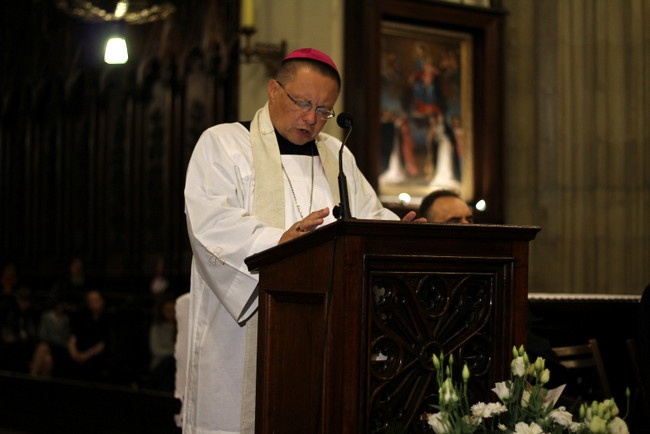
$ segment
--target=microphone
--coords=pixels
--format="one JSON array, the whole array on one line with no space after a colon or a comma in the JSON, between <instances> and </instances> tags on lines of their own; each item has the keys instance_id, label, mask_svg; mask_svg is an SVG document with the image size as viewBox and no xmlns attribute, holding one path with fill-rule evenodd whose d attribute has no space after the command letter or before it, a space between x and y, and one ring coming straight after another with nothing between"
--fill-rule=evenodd
<instances>
[{"instance_id":1,"label":"microphone","mask_svg":"<svg viewBox=\"0 0 650 434\"><path fill-rule=\"evenodd\" d=\"M345 219L352 218L350 209L347 182L343 169L343 150L352 130L352 117L349 113L342 112L337 117L337 124L342 128L348 130L346 135L340 146L339 155L339 168L338 183L340 199L341 200L340 204L335 207L333 211L334 215L337 219Z\"/></svg>"}]
</instances>

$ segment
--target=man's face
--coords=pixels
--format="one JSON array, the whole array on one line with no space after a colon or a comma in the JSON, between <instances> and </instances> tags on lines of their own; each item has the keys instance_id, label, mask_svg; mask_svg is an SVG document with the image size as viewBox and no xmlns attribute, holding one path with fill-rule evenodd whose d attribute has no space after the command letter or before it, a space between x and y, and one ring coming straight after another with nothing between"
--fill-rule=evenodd
<instances>
[{"instance_id":1,"label":"man's face","mask_svg":"<svg viewBox=\"0 0 650 434\"><path fill-rule=\"evenodd\" d=\"M104 301L101 295L95 291L89 291L86 296L86 300L88 308L91 312L97 313L102 311L104 306Z\"/></svg>"},{"instance_id":2,"label":"man's face","mask_svg":"<svg viewBox=\"0 0 650 434\"><path fill-rule=\"evenodd\" d=\"M473 214L471 208L461 199L450 196L448 197L439 197L428 210L426 217L428 222L441 223L473 223Z\"/></svg>"},{"instance_id":3,"label":"man's face","mask_svg":"<svg viewBox=\"0 0 650 434\"><path fill-rule=\"evenodd\" d=\"M293 79L283 84L285 90L274 80L270 80L267 87L270 117L274 126L282 136L294 144L303 145L315 139L322 129L327 121L322 119L312 110L306 112L298 108L291 99L310 102L314 108L321 107L332 110L338 96L339 91L337 83L334 79L324 76L312 70L307 65L300 68Z\"/></svg>"}]
</instances>

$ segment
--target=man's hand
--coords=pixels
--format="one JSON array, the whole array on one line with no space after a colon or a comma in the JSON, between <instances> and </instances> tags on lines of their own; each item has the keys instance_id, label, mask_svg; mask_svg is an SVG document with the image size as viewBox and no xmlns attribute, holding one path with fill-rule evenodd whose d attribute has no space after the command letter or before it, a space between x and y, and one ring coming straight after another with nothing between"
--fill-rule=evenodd
<instances>
[{"instance_id":1,"label":"man's hand","mask_svg":"<svg viewBox=\"0 0 650 434\"><path fill-rule=\"evenodd\" d=\"M301 220L295 223L283 234L278 243L280 244L296 238L314 230L324 222L324 218L330 214L330 211L327 207L313 212Z\"/></svg>"},{"instance_id":2,"label":"man's hand","mask_svg":"<svg viewBox=\"0 0 650 434\"><path fill-rule=\"evenodd\" d=\"M417 222L427 222L426 218L425 217L421 217L417 219L415 219L416 213L415 211L409 211L402 219L402 221L407 222L412 222L410 221Z\"/></svg>"}]
</instances>

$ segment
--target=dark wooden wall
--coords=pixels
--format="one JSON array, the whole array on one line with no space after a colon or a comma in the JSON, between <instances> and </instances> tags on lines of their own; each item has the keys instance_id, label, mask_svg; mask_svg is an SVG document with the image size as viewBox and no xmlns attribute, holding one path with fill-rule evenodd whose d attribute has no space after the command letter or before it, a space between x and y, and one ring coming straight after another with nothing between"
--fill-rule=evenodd
<instances>
[{"instance_id":1,"label":"dark wooden wall","mask_svg":"<svg viewBox=\"0 0 650 434\"><path fill-rule=\"evenodd\" d=\"M237 120L239 2L235 0L194 0L176 1L176 12L164 21L124 26L130 55L127 65L112 66L103 63L103 46L112 26L104 22L85 22L60 11L53 0L0 2L0 86L2 98L0 114L0 263L15 261L23 278L37 286L63 274L72 255L84 258L88 275L105 282L128 282L134 277L152 275L157 258L165 259L168 276L182 280L187 276L191 254L187 240L183 207L184 170L197 138L204 129L218 122Z\"/></svg>"}]
</instances>

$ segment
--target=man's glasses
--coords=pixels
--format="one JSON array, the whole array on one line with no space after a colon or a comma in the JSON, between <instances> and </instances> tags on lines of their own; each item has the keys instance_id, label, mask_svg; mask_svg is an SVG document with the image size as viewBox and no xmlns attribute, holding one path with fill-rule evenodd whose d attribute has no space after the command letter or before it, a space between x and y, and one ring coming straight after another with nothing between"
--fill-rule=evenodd
<instances>
[{"instance_id":1,"label":"man's glasses","mask_svg":"<svg viewBox=\"0 0 650 434\"><path fill-rule=\"evenodd\" d=\"M286 90L283 84L277 80L275 80L278 84L283 90L292 103L298 107L300 111L307 113L312 110L313 110L320 119L325 120L332 119L335 115L335 111L322 107L314 107L312 103L305 101L297 100L292 97Z\"/></svg>"}]
</instances>

